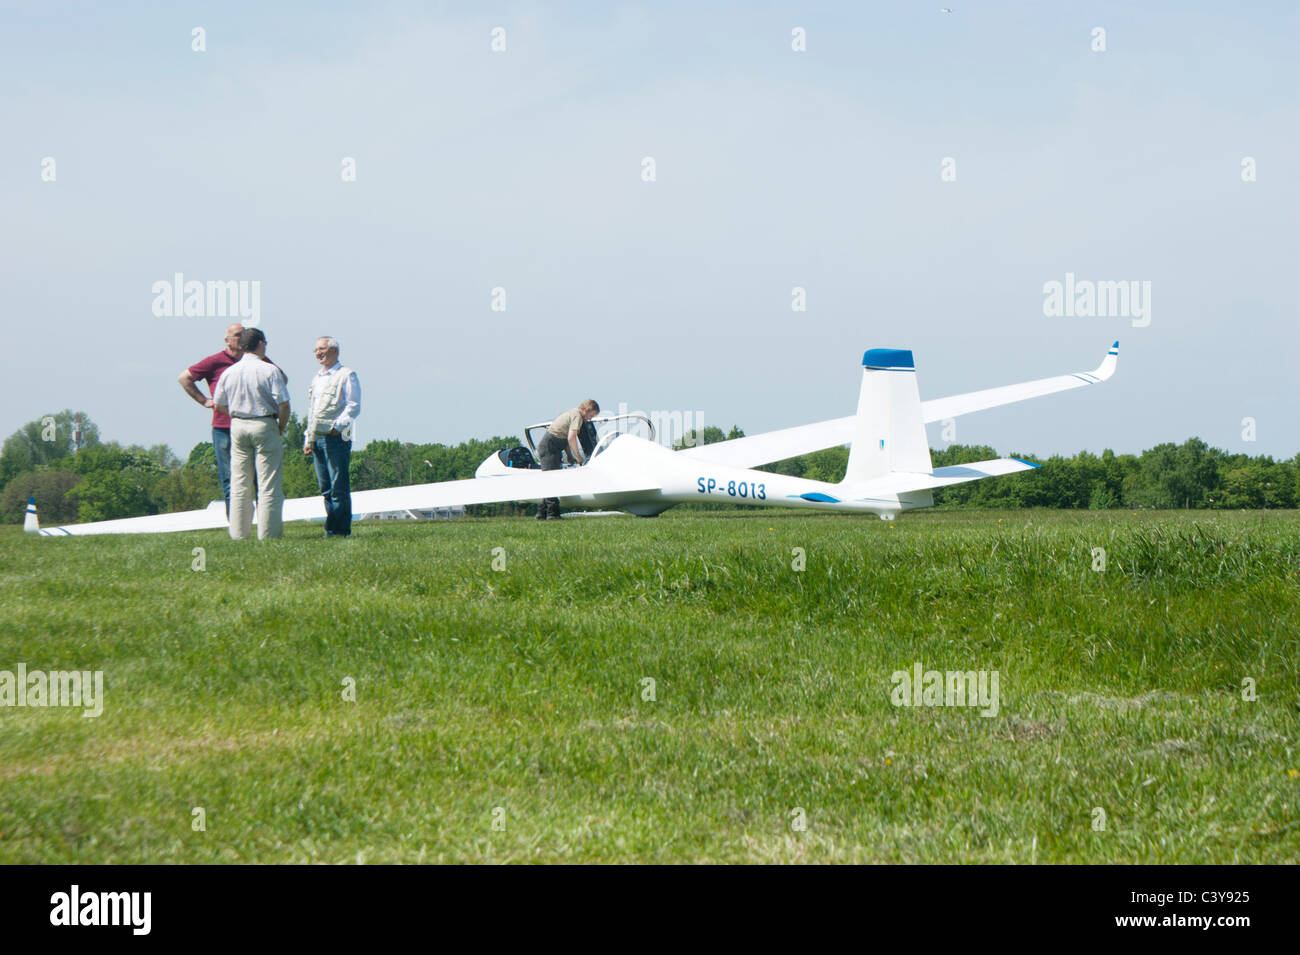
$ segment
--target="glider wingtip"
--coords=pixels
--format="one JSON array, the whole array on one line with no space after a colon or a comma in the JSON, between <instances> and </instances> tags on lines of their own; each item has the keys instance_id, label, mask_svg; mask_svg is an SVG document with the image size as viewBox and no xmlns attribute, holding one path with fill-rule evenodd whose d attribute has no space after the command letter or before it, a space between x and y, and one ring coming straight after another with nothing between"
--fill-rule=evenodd
<instances>
[{"instance_id":1,"label":"glider wingtip","mask_svg":"<svg viewBox=\"0 0 1300 955\"><path fill-rule=\"evenodd\" d=\"M1092 374L1096 378L1100 381L1107 381L1113 374L1117 365L1119 350L1119 342L1115 341L1109 349L1104 357L1102 362Z\"/></svg>"},{"instance_id":2,"label":"glider wingtip","mask_svg":"<svg viewBox=\"0 0 1300 955\"><path fill-rule=\"evenodd\" d=\"M30 496L26 506L23 527L24 532L30 534L38 534L41 532L35 500L34 494Z\"/></svg>"}]
</instances>

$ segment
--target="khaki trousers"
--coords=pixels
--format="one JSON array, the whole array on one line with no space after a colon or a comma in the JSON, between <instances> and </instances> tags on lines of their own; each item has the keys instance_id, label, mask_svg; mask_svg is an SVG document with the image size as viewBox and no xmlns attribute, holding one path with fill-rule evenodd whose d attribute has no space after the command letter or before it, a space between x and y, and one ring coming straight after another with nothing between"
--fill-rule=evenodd
<instances>
[{"instance_id":1,"label":"khaki trousers","mask_svg":"<svg viewBox=\"0 0 1300 955\"><path fill-rule=\"evenodd\" d=\"M230 537L237 540L251 538L253 512L254 466L256 470L258 509L258 539L282 538L282 511L283 507L282 476L283 444L276 418L246 419L233 418L231 424L231 450Z\"/></svg>"}]
</instances>

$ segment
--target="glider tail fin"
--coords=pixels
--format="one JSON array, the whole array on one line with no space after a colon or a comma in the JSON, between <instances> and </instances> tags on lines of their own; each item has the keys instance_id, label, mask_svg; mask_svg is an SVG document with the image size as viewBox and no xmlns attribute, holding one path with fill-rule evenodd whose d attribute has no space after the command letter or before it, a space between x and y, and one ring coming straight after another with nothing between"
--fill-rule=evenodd
<instances>
[{"instance_id":1,"label":"glider tail fin","mask_svg":"<svg viewBox=\"0 0 1300 955\"><path fill-rule=\"evenodd\" d=\"M931 474L932 466L911 350L871 349L863 357L863 378L854 434L844 481L848 483L874 479L895 472Z\"/></svg>"}]
</instances>

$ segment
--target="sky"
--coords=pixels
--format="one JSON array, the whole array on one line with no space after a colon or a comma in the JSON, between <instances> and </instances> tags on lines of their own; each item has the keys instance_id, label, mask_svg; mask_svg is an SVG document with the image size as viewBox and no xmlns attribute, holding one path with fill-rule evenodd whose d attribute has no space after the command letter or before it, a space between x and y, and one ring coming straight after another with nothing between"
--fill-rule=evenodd
<instances>
[{"instance_id":1,"label":"sky","mask_svg":"<svg viewBox=\"0 0 1300 955\"><path fill-rule=\"evenodd\" d=\"M959 3L944 14L939 3L499 3L0 3L0 285L8 337L0 436L65 407L89 413L106 441L169 446L182 457L209 436L208 414L181 392L176 375L220 347L227 316L154 314L157 281L259 282L259 322L301 414L317 335L334 335L364 391L356 438L448 443L514 433L593 396L603 407L699 413L705 424L759 432L853 413L866 348L912 348L923 399L1096 367L1112 340L1121 341L1119 372L1106 384L961 418L947 438L1011 453L1131 452L1194 435L1221 449L1289 458L1300 451L1294 371L1300 354L1296 251L1300 204L1300 6L1288 3ZM1044 286L1073 281L1134 282L1150 290L1148 315L1047 315Z\"/></svg>"}]
</instances>

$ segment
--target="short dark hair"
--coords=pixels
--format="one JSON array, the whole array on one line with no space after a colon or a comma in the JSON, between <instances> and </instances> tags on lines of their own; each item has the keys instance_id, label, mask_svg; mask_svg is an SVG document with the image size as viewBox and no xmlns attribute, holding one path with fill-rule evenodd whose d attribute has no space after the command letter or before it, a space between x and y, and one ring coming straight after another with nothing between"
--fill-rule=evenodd
<instances>
[{"instance_id":1,"label":"short dark hair","mask_svg":"<svg viewBox=\"0 0 1300 955\"><path fill-rule=\"evenodd\" d=\"M254 327L244 328L240 335L240 346L243 351L252 351L256 348L258 344L266 341L266 337L260 328Z\"/></svg>"}]
</instances>

